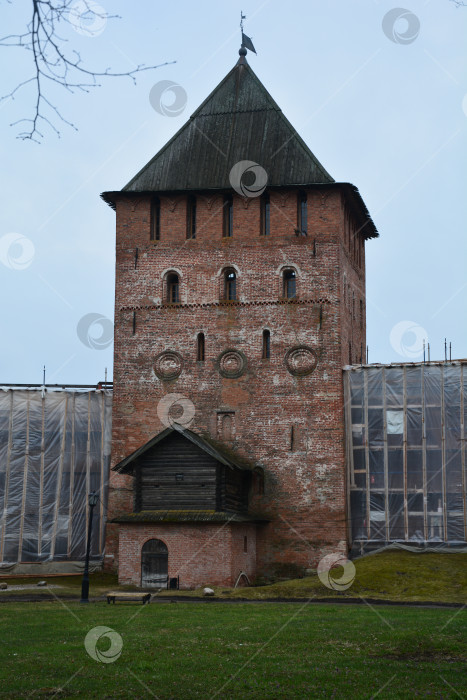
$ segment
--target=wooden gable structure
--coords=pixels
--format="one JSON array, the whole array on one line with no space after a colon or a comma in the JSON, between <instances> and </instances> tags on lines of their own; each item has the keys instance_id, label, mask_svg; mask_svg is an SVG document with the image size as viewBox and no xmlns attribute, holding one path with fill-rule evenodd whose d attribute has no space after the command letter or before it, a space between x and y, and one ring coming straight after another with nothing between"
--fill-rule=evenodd
<instances>
[{"instance_id":1,"label":"wooden gable structure","mask_svg":"<svg viewBox=\"0 0 467 700\"><path fill-rule=\"evenodd\" d=\"M191 431L176 425L166 429L113 468L120 473L132 474L134 479L134 512L160 511L199 510L229 513L246 513L248 509L248 494L251 478L251 470L235 461L220 448L212 444Z\"/></svg>"}]
</instances>

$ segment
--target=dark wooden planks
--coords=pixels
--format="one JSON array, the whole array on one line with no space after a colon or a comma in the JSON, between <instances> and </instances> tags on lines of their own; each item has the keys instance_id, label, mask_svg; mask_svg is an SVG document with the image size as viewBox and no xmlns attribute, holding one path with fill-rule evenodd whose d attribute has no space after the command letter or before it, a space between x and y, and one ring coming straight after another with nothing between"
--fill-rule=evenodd
<instances>
[{"instance_id":1,"label":"dark wooden planks","mask_svg":"<svg viewBox=\"0 0 467 700\"><path fill-rule=\"evenodd\" d=\"M179 433L169 436L140 457L135 463L134 474L135 496L135 513L144 510L179 509L200 509L237 512L246 512L248 504L247 499L249 479L249 473L220 464L217 460Z\"/></svg>"}]
</instances>

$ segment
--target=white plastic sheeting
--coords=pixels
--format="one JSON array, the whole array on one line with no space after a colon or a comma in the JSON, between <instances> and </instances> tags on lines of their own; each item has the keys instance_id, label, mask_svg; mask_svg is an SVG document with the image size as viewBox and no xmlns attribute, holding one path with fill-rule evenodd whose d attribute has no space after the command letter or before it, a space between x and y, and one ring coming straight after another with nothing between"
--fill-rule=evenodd
<instances>
[{"instance_id":1,"label":"white plastic sheeting","mask_svg":"<svg viewBox=\"0 0 467 700\"><path fill-rule=\"evenodd\" d=\"M349 368L344 371L346 398L348 485L351 542L403 542L421 545L461 544L467 542L467 524L465 430L467 414L467 361L413 364Z\"/></svg>"},{"instance_id":2,"label":"white plastic sheeting","mask_svg":"<svg viewBox=\"0 0 467 700\"><path fill-rule=\"evenodd\" d=\"M83 391L70 390L54 391L35 389L23 390L0 387L0 565L21 562L41 562L62 560L81 561L85 556L89 509L87 496L92 491L99 491L100 499L93 513L91 555L92 559L102 559L104 551L105 517L107 502L107 484L110 460L112 392L99 390Z\"/></svg>"}]
</instances>

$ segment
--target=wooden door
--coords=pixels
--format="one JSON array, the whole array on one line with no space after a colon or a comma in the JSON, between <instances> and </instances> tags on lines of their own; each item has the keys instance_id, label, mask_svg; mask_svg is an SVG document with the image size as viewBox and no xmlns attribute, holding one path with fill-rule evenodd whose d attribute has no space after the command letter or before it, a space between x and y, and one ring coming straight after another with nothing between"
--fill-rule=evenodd
<instances>
[{"instance_id":1,"label":"wooden door","mask_svg":"<svg viewBox=\"0 0 467 700\"><path fill-rule=\"evenodd\" d=\"M142 588L156 588L167 587L168 577L168 549L163 541L156 539L148 540L143 546L142 551L141 571L142 571L141 582Z\"/></svg>"}]
</instances>

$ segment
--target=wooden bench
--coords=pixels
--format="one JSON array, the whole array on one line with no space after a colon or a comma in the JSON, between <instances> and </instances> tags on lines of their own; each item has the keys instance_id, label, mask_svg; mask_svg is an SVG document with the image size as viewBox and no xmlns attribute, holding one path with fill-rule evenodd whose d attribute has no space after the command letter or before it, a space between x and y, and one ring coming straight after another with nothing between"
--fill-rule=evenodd
<instances>
[{"instance_id":1,"label":"wooden bench","mask_svg":"<svg viewBox=\"0 0 467 700\"><path fill-rule=\"evenodd\" d=\"M109 604L112 602L114 605L116 600L131 601L141 601L143 605L150 602L151 597L151 593L133 592L107 592L107 603Z\"/></svg>"}]
</instances>

